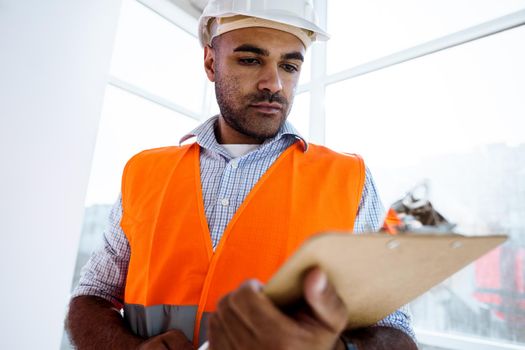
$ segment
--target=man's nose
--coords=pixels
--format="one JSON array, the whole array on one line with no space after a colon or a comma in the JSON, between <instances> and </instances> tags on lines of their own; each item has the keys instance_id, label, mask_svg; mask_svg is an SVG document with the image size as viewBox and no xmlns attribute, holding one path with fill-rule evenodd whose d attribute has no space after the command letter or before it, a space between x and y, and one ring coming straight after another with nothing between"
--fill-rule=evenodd
<instances>
[{"instance_id":1,"label":"man's nose","mask_svg":"<svg viewBox=\"0 0 525 350\"><path fill-rule=\"evenodd\" d=\"M258 84L258 90L268 90L273 94L282 91L282 80L279 74L279 67L266 67L261 73Z\"/></svg>"}]
</instances>

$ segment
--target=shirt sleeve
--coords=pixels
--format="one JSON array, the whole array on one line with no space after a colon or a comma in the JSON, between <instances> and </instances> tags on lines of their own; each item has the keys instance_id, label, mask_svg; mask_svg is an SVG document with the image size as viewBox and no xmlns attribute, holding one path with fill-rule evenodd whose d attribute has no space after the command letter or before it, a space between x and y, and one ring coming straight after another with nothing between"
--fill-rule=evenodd
<instances>
[{"instance_id":1,"label":"shirt sleeve","mask_svg":"<svg viewBox=\"0 0 525 350\"><path fill-rule=\"evenodd\" d=\"M370 171L366 166L365 177L365 182L363 188L361 199L354 224L354 233L375 232L381 228L385 215L385 210L378 194L376 186Z\"/></svg>"},{"instance_id":2,"label":"shirt sleeve","mask_svg":"<svg viewBox=\"0 0 525 350\"><path fill-rule=\"evenodd\" d=\"M370 171L367 166L365 174L365 181L363 191L354 226L354 233L377 232L381 227L385 217L385 210L381 201L374 181ZM415 335L411 323L411 315L408 304L378 322L375 326L383 326L395 328L402 331L411 337L415 342Z\"/></svg>"},{"instance_id":3,"label":"shirt sleeve","mask_svg":"<svg viewBox=\"0 0 525 350\"><path fill-rule=\"evenodd\" d=\"M130 256L130 250L129 243L120 225L122 214L122 199L120 195L111 211L107 228L104 233L104 244L99 250L94 252L86 264L82 269L80 279L78 284L72 293L72 297L84 295L98 296L112 302L118 308L122 308L123 304L125 283L126 279Z\"/></svg>"}]
</instances>

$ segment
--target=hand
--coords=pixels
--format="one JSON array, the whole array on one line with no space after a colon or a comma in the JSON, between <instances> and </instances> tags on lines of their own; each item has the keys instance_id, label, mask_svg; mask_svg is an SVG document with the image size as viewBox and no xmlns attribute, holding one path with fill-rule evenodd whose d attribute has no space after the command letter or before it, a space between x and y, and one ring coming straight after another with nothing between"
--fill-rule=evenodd
<instances>
[{"instance_id":1,"label":"hand","mask_svg":"<svg viewBox=\"0 0 525 350\"><path fill-rule=\"evenodd\" d=\"M194 348L191 343L187 338L181 331L177 330L171 330L151 338L140 344L137 350L193 350Z\"/></svg>"},{"instance_id":2,"label":"hand","mask_svg":"<svg viewBox=\"0 0 525 350\"><path fill-rule=\"evenodd\" d=\"M211 350L256 349L299 349L324 350L344 346L338 337L345 327L348 319L346 308L333 287L328 281L326 274L318 268L314 268L307 273L303 281L304 304L285 313L280 310L264 295L260 284L255 281L249 281L233 292L226 296L219 302L217 312L210 317L208 335Z\"/></svg>"}]
</instances>

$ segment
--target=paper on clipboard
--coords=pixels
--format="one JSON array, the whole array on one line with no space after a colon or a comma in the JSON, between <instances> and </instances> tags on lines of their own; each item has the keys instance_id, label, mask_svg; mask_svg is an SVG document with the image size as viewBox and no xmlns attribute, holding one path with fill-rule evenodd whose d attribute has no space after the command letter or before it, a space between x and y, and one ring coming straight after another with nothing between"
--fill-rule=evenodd
<instances>
[{"instance_id":1,"label":"paper on clipboard","mask_svg":"<svg viewBox=\"0 0 525 350\"><path fill-rule=\"evenodd\" d=\"M349 235L345 234L322 234L309 239L281 268L264 287L264 292L278 305L285 305L301 297L302 292L301 283L304 272L310 267L318 266L325 271L348 308L349 314L348 328L364 327L374 324L472 262L505 241L508 236L480 236L470 237L453 234L422 235L409 233L397 236L382 234Z\"/></svg>"}]
</instances>

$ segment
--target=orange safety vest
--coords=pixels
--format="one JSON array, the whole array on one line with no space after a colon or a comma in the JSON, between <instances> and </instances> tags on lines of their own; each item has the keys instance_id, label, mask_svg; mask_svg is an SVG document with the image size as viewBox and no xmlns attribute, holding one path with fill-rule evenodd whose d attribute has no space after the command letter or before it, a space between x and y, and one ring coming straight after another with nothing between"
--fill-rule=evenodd
<instances>
[{"instance_id":1,"label":"orange safety vest","mask_svg":"<svg viewBox=\"0 0 525 350\"><path fill-rule=\"evenodd\" d=\"M337 153L321 146L311 145L305 153L300 142L296 142L281 154L253 188L228 224L214 253L204 209L199 166L199 147L196 143L180 147L169 147L145 151L133 157L125 167L122 185L123 215L121 225L130 245L131 253L125 291L125 319L134 332L143 337L150 337L171 329L181 329L196 346L206 340L206 320L221 297L235 289L246 279L255 278L265 283L305 239L317 233L327 231L352 232L364 183L365 171L362 159L357 156Z\"/></svg>"}]
</instances>

